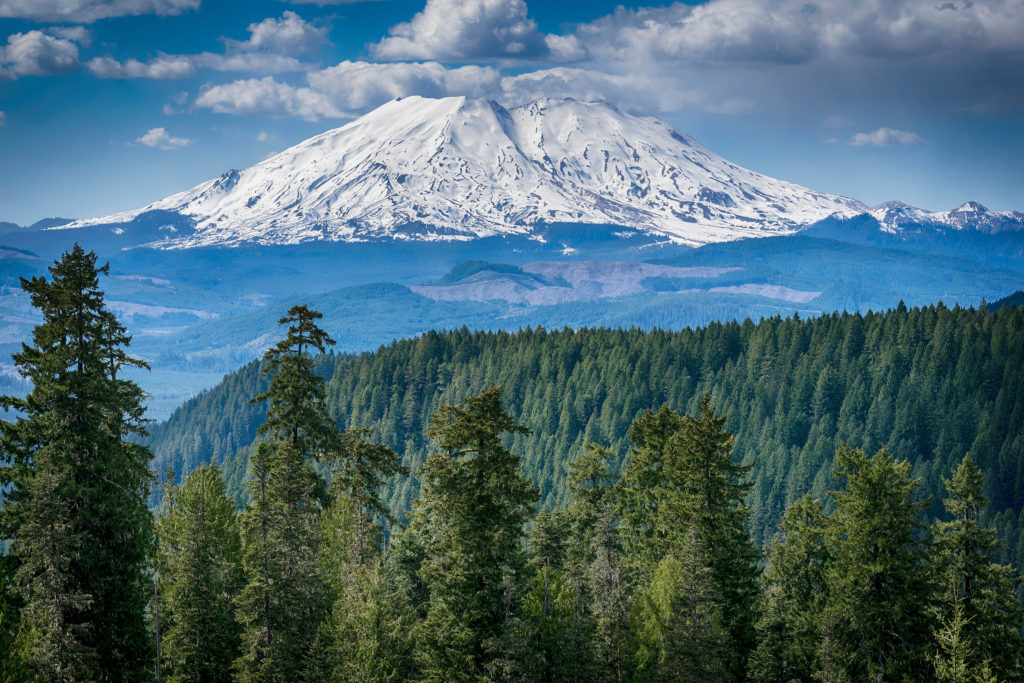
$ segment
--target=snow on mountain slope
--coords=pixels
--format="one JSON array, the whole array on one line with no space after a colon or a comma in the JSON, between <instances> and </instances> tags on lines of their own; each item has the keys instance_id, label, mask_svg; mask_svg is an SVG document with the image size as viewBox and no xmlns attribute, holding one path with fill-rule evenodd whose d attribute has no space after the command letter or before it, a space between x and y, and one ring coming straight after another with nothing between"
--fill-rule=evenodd
<instances>
[{"instance_id":1,"label":"snow on mountain slope","mask_svg":"<svg viewBox=\"0 0 1024 683\"><path fill-rule=\"evenodd\" d=\"M968 201L951 210L936 212L921 209L899 201L891 201L871 207L869 212L879 223L883 231L894 233L900 233L909 226L928 225L944 227L959 230L969 229L991 234L1002 232L1024 230L1024 212L993 211L974 201Z\"/></svg>"},{"instance_id":2,"label":"snow on mountain slope","mask_svg":"<svg viewBox=\"0 0 1024 683\"><path fill-rule=\"evenodd\" d=\"M817 192L737 167L656 118L628 115L607 104L562 100L542 100L508 110L492 101L456 97L440 99L412 97L392 101L341 128L325 132L243 171L229 171L218 178L135 211L70 223L65 228L125 223L150 210L174 211L194 219L194 232L170 237L163 246L182 247L245 243L290 244L313 240L424 239L469 239L500 234L530 234L535 226L547 223L609 224L633 227L691 245L749 237L785 234L833 214L852 215L867 210L859 201Z\"/></svg>"}]
</instances>

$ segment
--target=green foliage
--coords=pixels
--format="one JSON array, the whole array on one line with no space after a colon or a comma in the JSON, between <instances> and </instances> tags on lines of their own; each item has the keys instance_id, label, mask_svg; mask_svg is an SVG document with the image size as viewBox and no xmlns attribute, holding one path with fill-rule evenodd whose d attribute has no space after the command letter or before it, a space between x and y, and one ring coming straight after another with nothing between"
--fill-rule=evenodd
<instances>
[{"instance_id":1,"label":"green foliage","mask_svg":"<svg viewBox=\"0 0 1024 683\"><path fill-rule=\"evenodd\" d=\"M640 595L633 617L637 646L636 681L720 681L729 679L730 639L723 617L722 598L716 589L712 570L695 530L691 530L678 550L665 556L656 567L651 581Z\"/></svg>"},{"instance_id":2,"label":"green foliage","mask_svg":"<svg viewBox=\"0 0 1024 683\"><path fill-rule=\"evenodd\" d=\"M622 482L621 492L626 555L630 558L639 587L648 584L666 556L700 553L699 548L715 548L708 565L713 589L719 596L722 622L728 641L722 651L731 659L725 664L733 679L741 679L746 671L746 655L754 646L754 607L758 589L757 551L751 543L745 526L749 512L743 500L751 484L741 481L752 468L732 463L733 436L724 428L725 418L716 414L706 393L700 402L696 417L680 416L664 406L658 413L648 411L630 427L630 438L634 444Z\"/></svg>"},{"instance_id":3,"label":"green foliage","mask_svg":"<svg viewBox=\"0 0 1024 683\"><path fill-rule=\"evenodd\" d=\"M943 502L951 520L935 524L937 580L940 592L939 617L942 621L940 642L953 649L948 653L948 664L955 672L957 661L987 662L993 675L1002 680L1011 680L1022 675L1022 652L1024 645L1020 632L1024 614L1014 592L1021 581L1012 567L991 562L999 547L995 531L979 524L988 502L982 492L984 477L968 454L948 481L944 479L947 495Z\"/></svg>"},{"instance_id":4,"label":"green foliage","mask_svg":"<svg viewBox=\"0 0 1024 683\"><path fill-rule=\"evenodd\" d=\"M837 475L845 486L831 494L836 506L828 540L830 557L825 574L828 593L824 637L841 653L834 663L850 680L928 680L928 641L932 630L930 610L934 587L929 583L927 538L918 519L927 502L917 500L919 481L910 478L910 465L905 461L896 461L884 448L869 458L863 451L844 446L837 453Z\"/></svg>"},{"instance_id":5,"label":"green foliage","mask_svg":"<svg viewBox=\"0 0 1024 683\"><path fill-rule=\"evenodd\" d=\"M811 681L815 672L818 646L823 636L822 616L827 600L825 573L829 561L828 522L819 501L806 496L792 505L785 513L779 533L769 548L767 565L762 578L762 607L758 627L758 646L750 661L750 679L757 681Z\"/></svg>"},{"instance_id":6,"label":"green foliage","mask_svg":"<svg viewBox=\"0 0 1024 683\"><path fill-rule=\"evenodd\" d=\"M311 348L320 351L333 342L314 322L321 314L304 306L294 306L280 322L289 325L287 336L265 354L265 372L272 375L269 389L252 401L268 401L267 421L259 430L268 440L258 444L250 464L249 498L242 517L243 565L246 583L237 600L238 618L242 628L242 653L236 663L241 681L299 680L305 669L331 598L318 556L320 501L325 495L323 481L310 465L310 459L335 452L341 439L323 406L322 378L315 374L307 353Z\"/></svg>"},{"instance_id":7,"label":"green foliage","mask_svg":"<svg viewBox=\"0 0 1024 683\"><path fill-rule=\"evenodd\" d=\"M239 631L235 618L234 601L242 584L241 541L235 504L228 498L219 468L211 463L192 472L181 487L170 484L164 496L164 511L156 525L158 541L156 564L159 579L161 655L165 679L172 682L209 682L230 680L231 667L239 652Z\"/></svg>"},{"instance_id":8,"label":"green foliage","mask_svg":"<svg viewBox=\"0 0 1024 683\"><path fill-rule=\"evenodd\" d=\"M10 553L17 559L17 591L22 602L21 629L31 635L27 664L33 675L46 680L147 680L151 674L151 643L144 617L150 585L144 572L153 544L152 520L145 504L151 479L148 449L125 439L144 434L142 392L136 384L123 378L125 369L146 366L126 353L131 337L104 304L98 276L108 274L108 266L96 267L97 257L76 245L49 269L50 279L34 277L21 283L44 320L33 331L32 343L13 355L14 363L34 388L23 400L4 396L3 404L21 414L15 422L2 422L0 484L10 487L0 521L0 536L10 540Z\"/></svg>"},{"instance_id":9,"label":"green foliage","mask_svg":"<svg viewBox=\"0 0 1024 683\"><path fill-rule=\"evenodd\" d=\"M502 445L503 435L527 433L502 408L502 388L492 387L462 404L441 406L432 420L429 433L439 448L429 456L420 473L424 485L407 533L417 536L423 550L418 573L430 599L423 619L415 628L417 664L424 680L472 680L484 677L519 676L527 665L523 662L515 632L520 628L520 604L527 587L525 525L532 514L537 495L531 483L521 475L519 458Z\"/></svg>"},{"instance_id":10,"label":"green foliage","mask_svg":"<svg viewBox=\"0 0 1024 683\"><path fill-rule=\"evenodd\" d=\"M608 445L616 471L627 453L629 425L648 408L667 405L692 414L703 393L711 393L735 437L735 462L752 465L749 527L757 545L765 544L776 531L785 508L807 493L822 500L830 487L836 449L845 441L873 452L884 444L896 458L908 460L922 480L922 492L935 497L927 516L941 517L942 475L949 473L967 451L989 476L985 491L991 503L987 517L997 531L1003 548L995 560L1020 565L1024 555L1024 527L1017 521L1024 501L1024 420L1024 373L1024 309L1008 308L995 312L938 306L881 313L826 315L812 320L768 318L758 322L728 323L675 332L627 330L524 330L520 332L431 332L363 354L314 358L314 370L325 377L327 409L341 427L370 427L382 442L398 452L412 471L421 465L428 449L425 427L440 404L456 402L493 384L503 384L510 412L534 434L513 436L510 446L522 456L524 473L538 484L544 507L566 505L566 464L578 456L587 440ZM248 399L264 389L257 364L226 377L221 385L184 405L165 425L154 425L152 446L160 461L186 473L217 452L225 455L224 469L233 497L244 499L245 447L255 438L260 416ZM419 492L416 479L397 478L388 483L381 497L399 518Z\"/></svg>"}]
</instances>

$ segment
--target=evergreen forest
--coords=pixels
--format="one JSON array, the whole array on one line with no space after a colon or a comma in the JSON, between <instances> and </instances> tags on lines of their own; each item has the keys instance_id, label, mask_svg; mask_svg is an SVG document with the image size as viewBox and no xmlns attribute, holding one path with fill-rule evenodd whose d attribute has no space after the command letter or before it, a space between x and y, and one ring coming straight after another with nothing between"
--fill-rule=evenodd
<instances>
[{"instance_id":1,"label":"evergreen forest","mask_svg":"<svg viewBox=\"0 0 1024 683\"><path fill-rule=\"evenodd\" d=\"M1024 372L1024 309L923 308L721 324L677 332L625 330L432 332L361 355L336 355L321 313L299 303L282 314L279 340L263 356L154 427L144 421L144 394L124 372L147 365L130 354L130 335L106 306L100 284L109 269L76 245L43 275L21 281L43 321L13 360L33 389L24 397L3 396L8 419L0 424L0 682L17 681L1012 681L1024 679L1020 579L1014 566L1024 554Z\"/></svg>"}]
</instances>

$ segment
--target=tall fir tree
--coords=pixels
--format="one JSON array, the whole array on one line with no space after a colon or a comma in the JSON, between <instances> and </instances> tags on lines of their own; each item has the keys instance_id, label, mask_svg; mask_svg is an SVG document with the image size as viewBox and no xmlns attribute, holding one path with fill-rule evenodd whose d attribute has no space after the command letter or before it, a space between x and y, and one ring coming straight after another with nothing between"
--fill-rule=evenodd
<instances>
[{"instance_id":1,"label":"tall fir tree","mask_svg":"<svg viewBox=\"0 0 1024 683\"><path fill-rule=\"evenodd\" d=\"M970 456L966 455L951 478L944 481L947 495L943 502L951 520L935 524L937 582L939 593L940 633L955 634L957 645L970 644L970 665L976 668L988 663L991 673L1000 680L1013 680L1022 677L1022 652L1024 645L1020 630L1024 620L1024 614L1015 593L1020 581L1012 566L993 563L992 558L1000 547L995 531L982 525L981 520L988 503L983 491L984 477Z\"/></svg>"},{"instance_id":2,"label":"tall fir tree","mask_svg":"<svg viewBox=\"0 0 1024 683\"><path fill-rule=\"evenodd\" d=\"M408 544L422 547L418 572L430 603L415 632L419 677L424 680L443 681L519 678L533 666L523 648L521 603L528 584L524 530L538 495L533 485L520 474L520 459L502 444L505 434L528 434L502 407L502 388L492 387L461 405L442 405L432 419L428 435L437 442L438 450L430 454L421 471L422 487L407 534L419 539Z\"/></svg>"},{"instance_id":3,"label":"tall fir tree","mask_svg":"<svg viewBox=\"0 0 1024 683\"><path fill-rule=\"evenodd\" d=\"M649 411L635 421L629 432L634 447L620 487L626 551L634 571L635 590L642 591L653 579L654 571L666 555L678 554L690 545L689 535L695 533L699 547L715 549L708 557L714 590L721 598L722 618L730 644L723 651L730 659L726 667L730 678L737 681L746 675L747 657L755 644L756 599L759 593L757 564L759 555L745 528L749 513L744 500L750 484L743 481L751 467L732 463L733 435L724 428L725 417L716 414L706 393L700 402L697 416L681 416L664 406L657 414Z\"/></svg>"},{"instance_id":4,"label":"tall fir tree","mask_svg":"<svg viewBox=\"0 0 1024 683\"><path fill-rule=\"evenodd\" d=\"M235 503L227 496L221 470L212 462L191 472L180 487L169 483L164 492L164 512L157 522L158 551L156 564L159 580L161 660L165 680L175 683L211 683L230 680L232 664L239 654L239 628L234 616L234 601L242 585L241 542Z\"/></svg>"},{"instance_id":5,"label":"tall fir tree","mask_svg":"<svg viewBox=\"0 0 1024 683\"><path fill-rule=\"evenodd\" d=\"M827 542L828 536L828 520L819 501L806 495L788 508L783 519L779 534L770 546L762 583L762 607L758 625L758 645L751 658L749 679L756 681L811 681L818 669L817 656L823 626L821 620L827 598L825 576L829 558Z\"/></svg>"},{"instance_id":6,"label":"tall fir tree","mask_svg":"<svg viewBox=\"0 0 1024 683\"><path fill-rule=\"evenodd\" d=\"M394 568L385 561L383 545L393 519L391 513L379 499L379 489L388 478L408 472L392 449L369 440L369 429L349 429L341 440L341 449L333 456L330 492L331 503L321 517L320 562L331 589L332 604L320 631L320 650L315 656L324 672L340 681L386 681L407 679L411 670L410 632L415 613L399 583Z\"/></svg>"},{"instance_id":7,"label":"tall fir tree","mask_svg":"<svg viewBox=\"0 0 1024 683\"><path fill-rule=\"evenodd\" d=\"M121 374L125 368L147 367L126 352L132 338L105 305L98 277L109 274L109 265L98 267L96 255L76 245L49 268L50 279L34 277L21 282L44 321L33 330L32 344L12 356L20 374L34 385L26 398L3 397L3 405L21 413L17 421L2 423L0 483L10 488L2 513L2 532L18 562L17 586L24 605L22 626L32 633L28 663L33 676L47 680L140 681L152 677L152 646L144 616L151 585L145 573L153 545L152 519L146 504L151 480L149 450L127 439L145 434L142 389Z\"/></svg>"},{"instance_id":8,"label":"tall fir tree","mask_svg":"<svg viewBox=\"0 0 1024 683\"><path fill-rule=\"evenodd\" d=\"M310 460L325 458L339 447L340 436L325 407L323 396L323 378L315 374L311 354L324 351L335 342L315 322L323 315L304 306L293 306L279 324L289 325L286 337L264 354L264 372L271 376L268 390L253 399L254 403L268 402L267 419L258 431L266 440L258 444L250 461L249 499L242 516L243 566L246 582L237 600L238 618L242 628L242 654L235 663L241 681L301 680L329 602L328 587L317 555L321 503L326 496L326 485L313 468Z\"/></svg>"},{"instance_id":9,"label":"tall fir tree","mask_svg":"<svg viewBox=\"0 0 1024 683\"><path fill-rule=\"evenodd\" d=\"M652 578L640 596L633 613L633 628L637 644L635 680L657 682L691 681L695 683L727 680L730 676L728 668L732 658L728 648L732 647L723 618L723 601L716 589L712 570L695 529L691 529L682 546L666 555L659 563Z\"/></svg>"},{"instance_id":10,"label":"tall fir tree","mask_svg":"<svg viewBox=\"0 0 1024 683\"><path fill-rule=\"evenodd\" d=\"M828 591L819 667L852 680L894 681L930 679L929 655L933 588L928 571L928 538L918 517L929 501L915 500L920 481L910 478L910 463L896 461L884 448L869 458L863 451L844 446L836 453L837 475L845 486L830 493L836 504L829 535L829 563L825 574Z\"/></svg>"}]
</instances>

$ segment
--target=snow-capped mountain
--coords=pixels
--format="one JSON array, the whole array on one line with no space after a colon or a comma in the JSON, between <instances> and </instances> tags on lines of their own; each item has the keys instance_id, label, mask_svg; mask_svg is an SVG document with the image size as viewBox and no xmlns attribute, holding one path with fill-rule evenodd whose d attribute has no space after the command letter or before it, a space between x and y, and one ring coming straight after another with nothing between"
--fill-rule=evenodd
<instances>
[{"instance_id":1,"label":"snow-capped mountain","mask_svg":"<svg viewBox=\"0 0 1024 683\"><path fill-rule=\"evenodd\" d=\"M891 201L871 207L869 212L879 223L883 231L898 234L913 226L935 226L959 231L968 229L990 234L1003 232L1024 230L1024 212L992 211L975 201L968 201L951 210L938 212L921 209L899 201Z\"/></svg>"},{"instance_id":2,"label":"snow-capped mountain","mask_svg":"<svg viewBox=\"0 0 1024 683\"><path fill-rule=\"evenodd\" d=\"M68 224L65 228L125 223L148 211L174 211L192 219L195 230L173 233L165 245L182 247L251 242L270 244L317 240L416 239L465 239L502 234L529 234L535 226L552 223L606 224L631 227L693 245L750 237L787 234L832 214L847 216L867 210L857 200L820 193L736 166L656 118L628 115L605 103L542 100L509 110L487 99L407 97L390 102L343 127L323 133L247 169L229 171L220 177L137 210Z\"/></svg>"}]
</instances>

